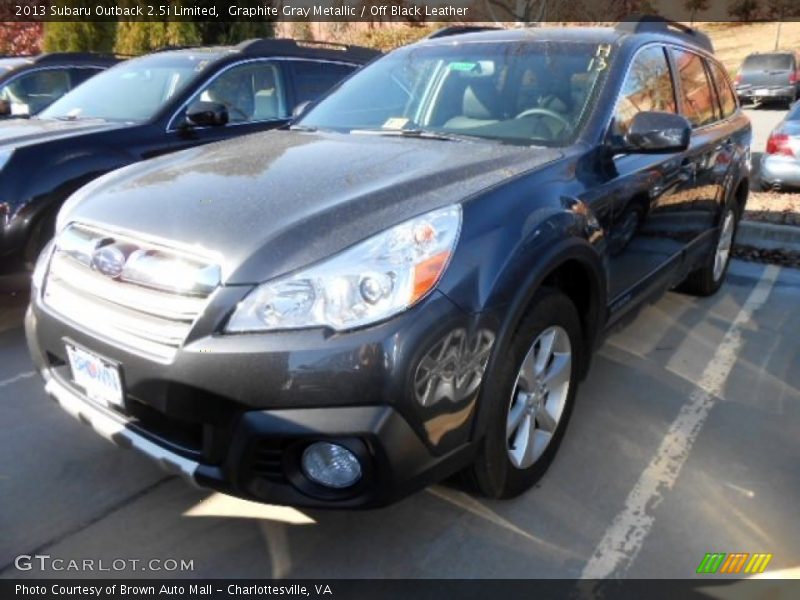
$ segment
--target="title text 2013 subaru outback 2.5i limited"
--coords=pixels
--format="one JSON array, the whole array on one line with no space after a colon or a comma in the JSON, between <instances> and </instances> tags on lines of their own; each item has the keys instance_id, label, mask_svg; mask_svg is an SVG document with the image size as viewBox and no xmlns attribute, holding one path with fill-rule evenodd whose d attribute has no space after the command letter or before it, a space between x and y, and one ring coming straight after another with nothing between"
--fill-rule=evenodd
<instances>
[{"instance_id":1,"label":"title text 2013 subaru outback 2.5i limited","mask_svg":"<svg viewBox=\"0 0 800 600\"><path fill-rule=\"evenodd\" d=\"M64 409L123 447L133 447L203 486L262 501L314 506L357 507L381 505L464 469L483 494L504 498L524 491L546 470L564 433L578 386L601 334L639 303L674 285L701 296L716 292L724 278L737 221L747 198L749 126L705 35L654 20L610 28L495 31L436 37L393 52L352 76L291 128L191 150L131 166L99 179L72 196L59 215L56 240L39 259L27 325L28 341L49 393Z\"/></svg>"}]
</instances>

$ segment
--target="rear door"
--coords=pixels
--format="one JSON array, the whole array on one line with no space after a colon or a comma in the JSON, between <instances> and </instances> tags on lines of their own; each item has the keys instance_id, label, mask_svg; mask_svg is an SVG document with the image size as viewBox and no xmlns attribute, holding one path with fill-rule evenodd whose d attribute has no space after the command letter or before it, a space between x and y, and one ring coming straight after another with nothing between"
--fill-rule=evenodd
<instances>
[{"instance_id":1,"label":"rear door","mask_svg":"<svg viewBox=\"0 0 800 600\"><path fill-rule=\"evenodd\" d=\"M684 243L689 256L687 262L693 264L711 248L724 177L728 167L724 160L730 149L731 140L706 61L701 55L684 48L671 48L671 54L678 82L679 111L689 120L693 128L689 150L683 155L681 162L684 178L675 202L663 210L665 226Z\"/></svg>"}]
</instances>

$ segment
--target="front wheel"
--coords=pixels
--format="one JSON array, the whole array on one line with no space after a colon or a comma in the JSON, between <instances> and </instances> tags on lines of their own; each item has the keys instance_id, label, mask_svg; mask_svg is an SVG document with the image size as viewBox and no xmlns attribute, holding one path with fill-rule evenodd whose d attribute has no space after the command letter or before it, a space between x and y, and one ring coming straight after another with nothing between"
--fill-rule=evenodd
<instances>
[{"instance_id":1,"label":"front wheel","mask_svg":"<svg viewBox=\"0 0 800 600\"><path fill-rule=\"evenodd\" d=\"M492 498L509 498L526 491L542 476L553 459L563 436L572 408L577 387L580 359L582 355L581 328L577 311L569 298L559 291L544 289L537 293L527 314L523 319L497 372L488 376L490 389L497 390L497 395L482 398L482 402L491 402L489 428L476 460L469 473L479 492Z\"/></svg>"},{"instance_id":2,"label":"front wheel","mask_svg":"<svg viewBox=\"0 0 800 600\"><path fill-rule=\"evenodd\" d=\"M724 280L729 264L738 223L738 212L735 206L729 202L724 211L720 224L715 246L705 261L703 266L689 275L679 287L679 291L698 296L710 296L717 292Z\"/></svg>"}]
</instances>

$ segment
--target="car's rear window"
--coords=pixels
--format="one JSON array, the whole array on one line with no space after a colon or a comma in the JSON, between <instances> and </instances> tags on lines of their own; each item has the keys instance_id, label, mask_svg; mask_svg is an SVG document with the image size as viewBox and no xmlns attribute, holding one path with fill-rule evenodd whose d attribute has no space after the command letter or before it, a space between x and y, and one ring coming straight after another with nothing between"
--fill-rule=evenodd
<instances>
[{"instance_id":1,"label":"car's rear window","mask_svg":"<svg viewBox=\"0 0 800 600\"><path fill-rule=\"evenodd\" d=\"M796 102L792 107L784 120L791 121L800 121L800 102Z\"/></svg>"},{"instance_id":2,"label":"car's rear window","mask_svg":"<svg viewBox=\"0 0 800 600\"><path fill-rule=\"evenodd\" d=\"M743 73L756 71L775 70L792 70L792 56L788 54L763 54L761 55L752 55L747 57L744 62L741 70Z\"/></svg>"}]
</instances>

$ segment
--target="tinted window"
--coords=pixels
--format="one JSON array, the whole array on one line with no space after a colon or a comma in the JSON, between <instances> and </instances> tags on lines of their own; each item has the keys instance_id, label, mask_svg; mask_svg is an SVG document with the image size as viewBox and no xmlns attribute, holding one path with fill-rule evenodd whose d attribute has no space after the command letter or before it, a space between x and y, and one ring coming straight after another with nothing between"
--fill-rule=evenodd
<instances>
[{"instance_id":1,"label":"tinted window","mask_svg":"<svg viewBox=\"0 0 800 600\"><path fill-rule=\"evenodd\" d=\"M793 57L789 54L764 54L760 55L751 55L746 58L740 71L745 72L775 70L791 70L793 67Z\"/></svg>"},{"instance_id":2,"label":"tinted window","mask_svg":"<svg viewBox=\"0 0 800 600\"><path fill-rule=\"evenodd\" d=\"M737 107L736 100L733 92L721 66L712 61L707 61L712 73L714 79L720 102L723 118L727 118L734 113Z\"/></svg>"},{"instance_id":3,"label":"tinted window","mask_svg":"<svg viewBox=\"0 0 800 600\"><path fill-rule=\"evenodd\" d=\"M286 103L285 88L280 70L274 63L261 61L232 67L213 80L192 98L191 103L198 100L221 103L225 105L229 114L229 122L234 123L254 122L284 118L288 116Z\"/></svg>"},{"instance_id":4,"label":"tinted window","mask_svg":"<svg viewBox=\"0 0 800 600\"><path fill-rule=\"evenodd\" d=\"M66 70L56 69L34 71L18 76L0 88L0 97L11 104L12 114L19 115L33 115L48 106L67 92L70 88L69 76Z\"/></svg>"},{"instance_id":5,"label":"tinted window","mask_svg":"<svg viewBox=\"0 0 800 600\"><path fill-rule=\"evenodd\" d=\"M682 112L693 125L697 127L713 122L716 118L715 111L715 99L701 58L694 53L677 50L673 50L680 83L680 92L682 108Z\"/></svg>"},{"instance_id":6,"label":"tinted window","mask_svg":"<svg viewBox=\"0 0 800 600\"><path fill-rule=\"evenodd\" d=\"M352 66L339 64L305 61L292 61L292 66L297 104L307 101L314 101L355 70Z\"/></svg>"},{"instance_id":7,"label":"tinted window","mask_svg":"<svg viewBox=\"0 0 800 600\"><path fill-rule=\"evenodd\" d=\"M96 68L72 68L70 71L72 87L76 87L88 79L101 72L104 69Z\"/></svg>"},{"instance_id":8,"label":"tinted window","mask_svg":"<svg viewBox=\"0 0 800 600\"><path fill-rule=\"evenodd\" d=\"M663 48L654 46L643 49L637 54L630 68L622 90L620 100L615 113L615 133L624 134L628 129L635 115L643 111L658 111L676 113L675 96L669 66Z\"/></svg>"}]
</instances>

